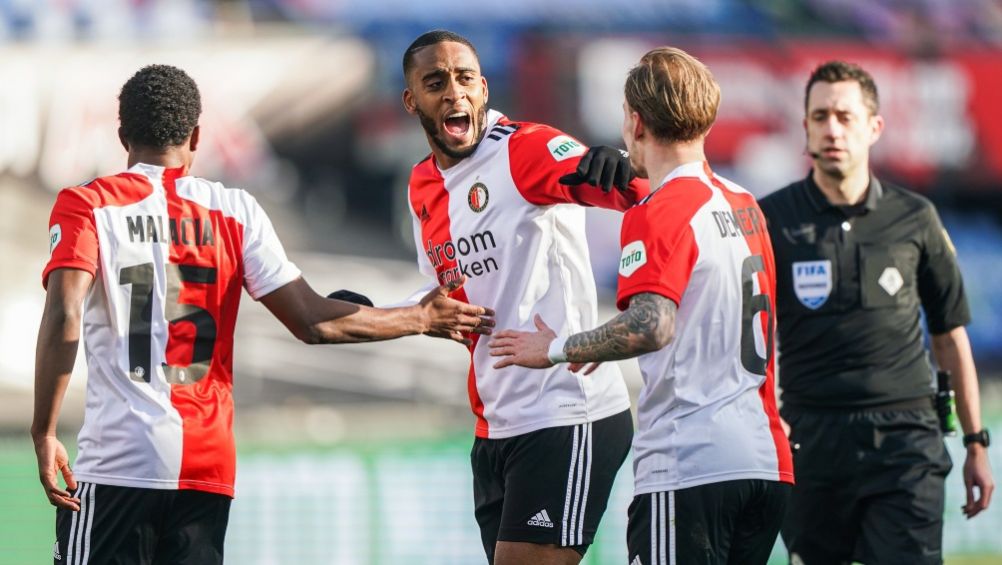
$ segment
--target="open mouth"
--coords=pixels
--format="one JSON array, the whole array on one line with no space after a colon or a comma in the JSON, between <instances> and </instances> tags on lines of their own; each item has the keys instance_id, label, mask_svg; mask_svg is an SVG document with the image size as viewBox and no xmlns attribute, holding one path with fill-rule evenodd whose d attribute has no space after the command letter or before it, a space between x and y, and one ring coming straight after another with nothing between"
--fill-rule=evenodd
<instances>
[{"instance_id":1,"label":"open mouth","mask_svg":"<svg viewBox=\"0 0 1002 565\"><path fill-rule=\"evenodd\" d=\"M444 130L450 135L456 138L465 138L471 127L471 120L470 115L465 112L455 112L446 116L444 122Z\"/></svg>"}]
</instances>

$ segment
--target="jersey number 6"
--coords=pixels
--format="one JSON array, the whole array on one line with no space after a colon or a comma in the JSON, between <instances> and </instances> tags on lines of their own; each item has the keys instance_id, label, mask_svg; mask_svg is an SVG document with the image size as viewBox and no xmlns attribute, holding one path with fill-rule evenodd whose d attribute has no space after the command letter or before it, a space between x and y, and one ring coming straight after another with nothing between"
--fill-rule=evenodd
<instances>
[{"instance_id":1,"label":"jersey number 6","mask_svg":"<svg viewBox=\"0 0 1002 565\"><path fill-rule=\"evenodd\" d=\"M774 322L775 323L769 296L764 293L754 294L754 280L755 274L765 270L763 259L761 255L753 255L746 258L742 265L742 313L741 358L742 366L751 373L766 376L768 363L772 356L773 348ZM764 312L767 318L766 353L765 357L760 356L756 349L754 327L756 316L760 312Z\"/></svg>"},{"instance_id":2,"label":"jersey number 6","mask_svg":"<svg viewBox=\"0 0 1002 565\"><path fill-rule=\"evenodd\" d=\"M216 338L216 323L209 312L197 306L179 303L181 284L215 284L217 268L166 263L166 297L165 314L168 324L179 322L190 322L196 327L191 362L188 366L175 366L161 363L167 383L185 385L195 383L204 377L210 366ZM152 307L154 287L154 267L151 262L123 268L120 272L120 285L132 284L132 295L130 307L129 349L130 377L133 381L151 382L151 351Z\"/></svg>"}]
</instances>

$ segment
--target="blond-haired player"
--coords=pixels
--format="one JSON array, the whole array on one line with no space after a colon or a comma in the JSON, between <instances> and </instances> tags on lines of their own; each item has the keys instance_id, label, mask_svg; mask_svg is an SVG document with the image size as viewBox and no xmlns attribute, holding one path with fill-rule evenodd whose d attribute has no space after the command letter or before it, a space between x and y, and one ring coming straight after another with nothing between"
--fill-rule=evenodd
<instances>
[{"instance_id":1,"label":"blond-haired player","mask_svg":"<svg viewBox=\"0 0 1002 565\"><path fill-rule=\"evenodd\" d=\"M630 565L765 563L776 540L793 477L790 448L782 430L774 399L773 353L775 272L772 251L763 216L750 192L712 173L702 149L720 100L719 87L704 64L679 49L664 47L649 51L629 73L625 88L623 136L636 174L654 180L652 194L628 211L624 218L617 304L623 312L600 328L559 337L539 318L536 333L503 330L491 341L492 355L503 357L498 364L542 368L561 362L586 363L638 357L645 382L638 403L638 427L634 442L635 496L629 510L628 542Z\"/></svg>"}]
</instances>

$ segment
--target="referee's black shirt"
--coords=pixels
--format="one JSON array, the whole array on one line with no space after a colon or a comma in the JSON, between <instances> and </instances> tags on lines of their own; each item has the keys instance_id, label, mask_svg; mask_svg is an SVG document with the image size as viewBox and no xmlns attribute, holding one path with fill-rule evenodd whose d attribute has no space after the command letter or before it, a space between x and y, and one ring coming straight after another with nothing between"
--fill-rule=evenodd
<instances>
[{"instance_id":1,"label":"referee's black shirt","mask_svg":"<svg viewBox=\"0 0 1002 565\"><path fill-rule=\"evenodd\" d=\"M759 201L767 220L776 261L780 381L784 404L807 407L864 407L917 398L932 393L932 368L923 344L919 305L925 312L929 330L936 335L969 323L970 315L953 247L932 204L923 197L888 183L882 184L872 175L866 198L856 206L832 206L810 176L783 188Z\"/></svg>"}]
</instances>

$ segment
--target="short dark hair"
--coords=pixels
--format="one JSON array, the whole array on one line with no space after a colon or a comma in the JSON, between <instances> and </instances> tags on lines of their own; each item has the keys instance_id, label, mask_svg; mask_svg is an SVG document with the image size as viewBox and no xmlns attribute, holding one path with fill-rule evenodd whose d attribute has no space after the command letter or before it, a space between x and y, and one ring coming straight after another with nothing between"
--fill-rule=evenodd
<instances>
[{"instance_id":1,"label":"short dark hair","mask_svg":"<svg viewBox=\"0 0 1002 565\"><path fill-rule=\"evenodd\" d=\"M198 87L191 77L179 68L167 65L150 65L141 69L124 84L119 95L119 119L123 136L130 144L161 149L182 144L191 134L198 121L201 110L201 102Z\"/></svg>"},{"instance_id":2,"label":"short dark hair","mask_svg":"<svg viewBox=\"0 0 1002 565\"><path fill-rule=\"evenodd\" d=\"M879 112L879 99L876 85L872 76L859 65L839 60L833 60L824 63L815 68L808 80L805 92L805 111L807 108L810 90L816 82L826 82L831 83L849 81L854 81L859 84L863 95L864 103L874 116Z\"/></svg>"},{"instance_id":3,"label":"short dark hair","mask_svg":"<svg viewBox=\"0 0 1002 565\"><path fill-rule=\"evenodd\" d=\"M479 63L479 56L473 44L466 38L456 33L445 30L433 30L424 33L414 40L404 52L402 63L404 77L406 80L407 75L414 65L414 57L417 51L425 47L444 42L454 42L462 44L468 47L473 53Z\"/></svg>"}]
</instances>

